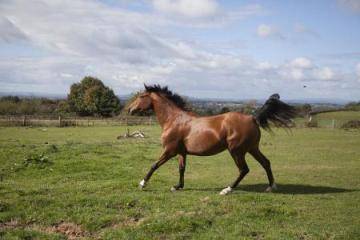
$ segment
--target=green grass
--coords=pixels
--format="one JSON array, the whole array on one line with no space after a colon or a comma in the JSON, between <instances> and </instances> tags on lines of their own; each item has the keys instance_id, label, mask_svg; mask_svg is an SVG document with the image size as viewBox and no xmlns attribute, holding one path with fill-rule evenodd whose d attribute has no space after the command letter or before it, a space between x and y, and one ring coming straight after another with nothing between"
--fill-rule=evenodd
<instances>
[{"instance_id":1,"label":"green grass","mask_svg":"<svg viewBox=\"0 0 360 240\"><path fill-rule=\"evenodd\" d=\"M319 119L333 119L341 121L347 121L360 119L360 111L336 111L338 112L334 112L322 113L315 116Z\"/></svg>"},{"instance_id":2,"label":"green grass","mask_svg":"<svg viewBox=\"0 0 360 240\"><path fill-rule=\"evenodd\" d=\"M227 152L211 157L189 157L185 177L185 190L173 194L168 189L178 181L177 161L172 159L155 173L145 191L138 190L138 184L161 152L160 137L161 132L158 126L132 126L130 130L142 129L150 138L117 140L117 136L126 132L126 127L54 128L0 128L0 239L66 239L61 223L70 224L74 232L85 239L293 239L357 239L360 235L360 177L360 131L347 131L336 129L293 129L291 135L282 130L275 130L274 136L264 132L261 144L262 151L270 159L279 190L274 193L263 193L267 180L264 170L250 156L246 156L251 172L233 193L227 196L218 196L219 191L235 179L238 170Z\"/></svg>"},{"instance_id":3,"label":"green grass","mask_svg":"<svg viewBox=\"0 0 360 240\"><path fill-rule=\"evenodd\" d=\"M323 113L315 115L313 119L318 122L319 126L332 127L334 123L334 127L340 127L345 123L351 120L359 120L360 118L360 111L336 111L338 112L333 112Z\"/></svg>"}]
</instances>

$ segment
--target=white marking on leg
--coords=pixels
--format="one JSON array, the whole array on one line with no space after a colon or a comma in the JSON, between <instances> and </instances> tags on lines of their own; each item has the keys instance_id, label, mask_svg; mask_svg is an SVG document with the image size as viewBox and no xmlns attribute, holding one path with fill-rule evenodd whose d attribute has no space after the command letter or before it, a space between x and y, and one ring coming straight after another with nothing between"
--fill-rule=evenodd
<instances>
[{"instance_id":1,"label":"white marking on leg","mask_svg":"<svg viewBox=\"0 0 360 240\"><path fill-rule=\"evenodd\" d=\"M267 187L265 191L266 192L272 192L273 190L277 190L277 186L274 182L272 185Z\"/></svg>"},{"instance_id":2,"label":"white marking on leg","mask_svg":"<svg viewBox=\"0 0 360 240\"><path fill-rule=\"evenodd\" d=\"M143 189L145 187L146 183L144 179L139 183L140 190L141 189Z\"/></svg>"},{"instance_id":3,"label":"white marking on leg","mask_svg":"<svg viewBox=\"0 0 360 240\"><path fill-rule=\"evenodd\" d=\"M219 194L222 195L226 195L232 191L232 189L229 185L228 187L223 189Z\"/></svg>"}]
</instances>

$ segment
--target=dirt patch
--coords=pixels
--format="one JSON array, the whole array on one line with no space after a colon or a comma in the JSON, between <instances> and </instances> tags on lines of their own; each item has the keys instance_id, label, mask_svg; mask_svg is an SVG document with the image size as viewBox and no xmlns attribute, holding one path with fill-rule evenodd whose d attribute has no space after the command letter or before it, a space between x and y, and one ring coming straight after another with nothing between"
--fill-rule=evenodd
<instances>
[{"instance_id":1,"label":"dirt patch","mask_svg":"<svg viewBox=\"0 0 360 240\"><path fill-rule=\"evenodd\" d=\"M136 227L143 223L145 220L145 218L138 218L135 217L126 219L122 222L113 224L111 227L114 228L131 227Z\"/></svg>"},{"instance_id":2,"label":"dirt patch","mask_svg":"<svg viewBox=\"0 0 360 240\"><path fill-rule=\"evenodd\" d=\"M70 240L74 240L79 239L86 236L90 236L88 232L83 230L79 225L72 223L64 222L60 222L60 223L50 227L45 227L34 224L22 224L16 220L11 219L13 220L7 221L9 222L0 223L0 230L3 229L12 229L19 228L33 230L45 233L51 234L56 233L64 235Z\"/></svg>"},{"instance_id":3,"label":"dirt patch","mask_svg":"<svg viewBox=\"0 0 360 240\"><path fill-rule=\"evenodd\" d=\"M13 219L9 220L11 221L5 222L0 223L0 230L3 229L7 229L11 228L9 229L13 228L22 227L22 226L17 220Z\"/></svg>"},{"instance_id":4,"label":"dirt patch","mask_svg":"<svg viewBox=\"0 0 360 240\"><path fill-rule=\"evenodd\" d=\"M82 237L84 237L88 235L88 233L81 228L82 227L78 225L73 223L66 222L62 222L54 226L46 228L46 232L55 233L59 233L64 235L70 240L78 239Z\"/></svg>"}]
</instances>

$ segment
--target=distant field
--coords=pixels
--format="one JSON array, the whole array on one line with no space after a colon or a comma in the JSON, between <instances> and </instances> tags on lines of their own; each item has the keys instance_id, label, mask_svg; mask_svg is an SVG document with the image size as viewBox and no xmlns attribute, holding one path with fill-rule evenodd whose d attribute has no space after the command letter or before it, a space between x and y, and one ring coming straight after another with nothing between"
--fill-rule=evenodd
<instances>
[{"instance_id":1,"label":"distant field","mask_svg":"<svg viewBox=\"0 0 360 240\"><path fill-rule=\"evenodd\" d=\"M322 113L315 116L315 120L316 118L320 123L328 125L331 125L333 120L334 120L336 125L335 127L339 127L343 124L351 120L360 120L360 111L340 111L336 112Z\"/></svg>"},{"instance_id":2,"label":"distant field","mask_svg":"<svg viewBox=\"0 0 360 240\"><path fill-rule=\"evenodd\" d=\"M322 119L333 119L337 120L346 121L358 119L360 119L360 111L336 111L338 112L333 112L323 113L316 115L317 118Z\"/></svg>"},{"instance_id":3,"label":"distant field","mask_svg":"<svg viewBox=\"0 0 360 240\"><path fill-rule=\"evenodd\" d=\"M360 132L335 129L293 129L291 135L282 130L276 130L273 137L264 131L261 145L264 153L270 158L279 189L276 193L263 193L267 183L265 171L248 155L250 173L232 195L218 196L219 191L233 181L237 174L234 162L226 152L212 157L190 157L185 176L185 190L173 194L168 189L178 181L177 161L173 160L164 165L154 175L145 191L138 190L138 183L161 152L159 140L160 130L158 126L132 126L130 130L142 130L150 137L143 139L116 140L116 136L125 133L127 127L55 128L0 128L0 239L64 239L77 236L83 239L287 239L357 239L360 235L360 191L360 151Z\"/></svg>"}]
</instances>

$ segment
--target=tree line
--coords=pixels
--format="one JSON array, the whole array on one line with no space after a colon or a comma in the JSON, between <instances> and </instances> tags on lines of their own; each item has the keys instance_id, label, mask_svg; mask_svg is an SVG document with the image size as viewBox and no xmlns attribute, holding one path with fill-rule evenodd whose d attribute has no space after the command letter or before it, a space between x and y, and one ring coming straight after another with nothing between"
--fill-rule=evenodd
<instances>
[{"instance_id":1,"label":"tree line","mask_svg":"<svg viewBox=\"0 0 360 240\"><path fill-rule=\"evenodd\" d=\"M0 115L42 115L47 116L51 115L74 116L110 117L118 115L127 103L121 104L120 100L114 93L112 89L108 87L98 78L90 76L86 76L79 82L71 85L66 99L54 99L29 97L7 96L0 98ZM213 115L233 111L239 111L248 114L253 114L256 110L256 101L250 101L241 105L241 107L233 107L223 106L219 108L209 107L189 103L193 111L200 115ZM302 104L296 106L299 116L307 116L312 110L311 104ZM360 111L360 102L351 102L340 109L345 110L351 110ZM127 102L130 102L137 97L138 93L132 95ZM139 115L151 115L154 113L150 111L143 113L139 113Z\"/></svg>"},{"instance_id":2,"label":"tree line","mask_svg":"<svg viewBox=\"0 0 360 240\"><path fill-rule=\"evenodd\" d=\"M17 96L6 96L0 98L0 115L61 115L94 116L109 117L117 115L121 111L122 105L120 104L120 100L109 87L105 86L101 80L95 77L87 76L82 79L79 83L75 83L71 85L69 94L66 99L59 99L39 98L29 97L21 98Z\"/></svg>"}]
</instances>

